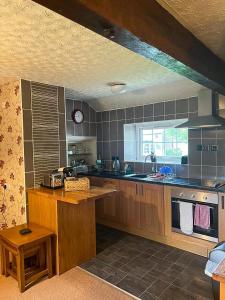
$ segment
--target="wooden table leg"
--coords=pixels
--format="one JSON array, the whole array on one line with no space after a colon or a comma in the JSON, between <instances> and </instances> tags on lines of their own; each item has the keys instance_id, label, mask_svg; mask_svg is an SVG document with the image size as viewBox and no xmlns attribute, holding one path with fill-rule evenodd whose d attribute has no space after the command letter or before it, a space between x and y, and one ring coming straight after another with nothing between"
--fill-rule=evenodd
<instances>
[{"instance_id":1,"label":"wooden table leg","mask_svg":"<svg viewBox=\"0 0 225 300\"><path fill-rule=\"evenodd\" d=\"M221 282L220 283L220 300L224 300L225 298L225 283Z\"/></svg>"},{"instance_id":2,"label":"wooden table leg","mask_svg":"<svg viewBox=\"0 0 225 300\"><path fill-rule=\"evenodd\" d=\"M9 275L8 270L10 266L9 263L9 252L3 245L3 250L4 266L4 272L6 277L10 276Z\"/></svg>"},{"instance_id":3,"label":"wooden table leg","mask_svg":"<svg viewBox=\"0 0 225 300\"><path fill-rule=\"evenodd\" d=\"M24 261L24 255L23 248L20 248L16 257L17 263L17 275L18 285L21 293L25 291L25 278Z\"/></svg>"},{"instance_id":4,"label":"wooden table leg","mask_svg":"<svg viewBox=\"0 0 225 300\"><path fill-rule=\"evenodd\" d=\"M46 244L46 261L48 272L48 278L51 278L53 274L52 273L52 255L51 251L52 253L51 248L51 237L47 239Z\"/></svg>"},{"instance_id":5,"label":"wooden table leg","mask_svg":"<svg viewBox=\"0 0 225 300\"><path fill-rule=\"evenodd\" d=\"M0 273L1 275L5 275L5 261L4 256L3 247L4 246L0 245L0 250L1 264L1 268Z\"/></svg>"}]
</instances>

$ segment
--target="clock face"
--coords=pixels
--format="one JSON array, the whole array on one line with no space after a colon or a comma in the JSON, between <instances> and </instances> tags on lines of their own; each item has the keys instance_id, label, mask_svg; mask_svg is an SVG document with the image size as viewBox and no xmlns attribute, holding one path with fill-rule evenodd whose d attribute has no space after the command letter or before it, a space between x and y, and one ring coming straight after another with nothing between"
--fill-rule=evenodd
<instances>
[{"instance_id":1,"label":"clock face","mask_svg":"<svg viewBox=\"0 0 225 300\"><path fill-rule=\"evenodd\" d=\"M84 119L84 116L82 111L78 109L75 109L72 113L72 118L75 123L78 124L82 123Z\"/></svg>"}]
</instances>

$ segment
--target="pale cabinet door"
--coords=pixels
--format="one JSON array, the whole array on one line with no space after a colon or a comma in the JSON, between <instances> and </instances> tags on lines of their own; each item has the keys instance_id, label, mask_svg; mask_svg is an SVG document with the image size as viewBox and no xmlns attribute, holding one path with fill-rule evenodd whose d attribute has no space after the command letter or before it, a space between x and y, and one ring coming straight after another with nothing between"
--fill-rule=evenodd
<instances>
[{"instance_id":1,"label":"pale cabinet door","mask_svg":"<svg viewBox=\"0 0 225 300\"><path fill-rule=\"evenodd\" d=\"M159 235L164 235L165 230L164 217L164 208L163 203L164 205L163 196L163 186L150 184L143 184L143 187L141 188L140 207L140 227L145 230L152 233Z\"/></svg>"},{"instance_id":2,"label":"pale cabinet door","mask_svg":"<svg viewBox=\"0 0 225 300\"><path fill-rule=\"evenodd\" d=\"M121 223L126 226L131 228L135 228L140 226L140 199L138 194L139 188L139 184L135 182L130 181L120 180L120 223Z\"/></svg>"}]
</instances>

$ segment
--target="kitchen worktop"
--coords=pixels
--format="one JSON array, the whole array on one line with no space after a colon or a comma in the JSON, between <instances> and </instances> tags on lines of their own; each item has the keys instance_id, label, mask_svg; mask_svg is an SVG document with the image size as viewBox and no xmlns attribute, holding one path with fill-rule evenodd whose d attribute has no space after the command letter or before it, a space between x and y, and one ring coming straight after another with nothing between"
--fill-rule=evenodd
<instances>
[{"instance_id":1,"label":"kitchen worktop","mask_svg":"<svg viewBox=\"0 0 225 300\"><path fill-rule=\"evenodd\" d=\"M39 195L49 198L50 198L56 201L60 201L72 204L76 204L76 205L89 200L95 200L104 196L106 196L114 192L114 190L112 189L103 188L99 187L95 187L91 186L90 190L85 191L81 191L67 192L62 188L53 190L53 189L44 188L44 187L30 189L28 190L28 194L32 194Z\"/></svg>"},{"instance_id":2,"label":"kitchen worktop","mask_svg":"<svg viewBox=\"0 0 225 300\"><path fill-rule=\"evenodd\" d=\"M138 178L133 175L135 174L126 175L123 173L117 172L106 171L102 172L89 172L84 175L88 176L92 176L106 178L134 181L152 184L157 184L174 186L187 188L191 188L204 190L218 192L225 192L225 186L218 188L212 187L212 185L214 181L212 180L204 180L189 178L180 178L176 177L170 178L160 178L160 179L148 177L144 178ZM221 180L217 180L218 183Z\"/></svg>"}]
</instances>

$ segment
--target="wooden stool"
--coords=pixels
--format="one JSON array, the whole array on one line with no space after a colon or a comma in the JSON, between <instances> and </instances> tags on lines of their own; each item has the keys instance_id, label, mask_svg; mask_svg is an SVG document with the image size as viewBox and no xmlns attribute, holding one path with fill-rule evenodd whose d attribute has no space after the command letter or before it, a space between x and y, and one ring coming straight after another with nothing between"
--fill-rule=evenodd
<instances>
[{"instance_id":1,"label":"wooden stool","mask_svg":"<svg viewBox=\"0 0 225 300\"><path fill-rule=\"evenodd\" d=\"M51 231L38 225L34 224L25 224L0 231L1 260L1 273L6 276L10 275L17 279L19 288L21 292L24 292L28 285L32 284L43 276L48 275L48 278L52 277L52 264L51 241L51 237L54 235ZM36 257L36 262L35 267L31 267L27 268L25 264L25 260L33 258L31 257ZM21 235L18 231L28 227L32 232L25 235Z\"/></svg>"}]
</instances>

